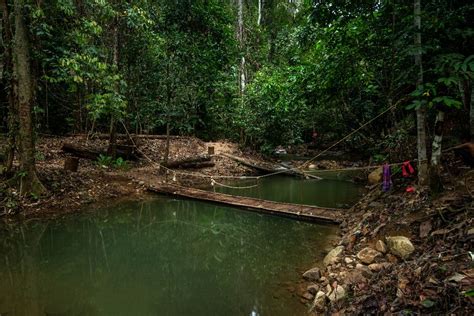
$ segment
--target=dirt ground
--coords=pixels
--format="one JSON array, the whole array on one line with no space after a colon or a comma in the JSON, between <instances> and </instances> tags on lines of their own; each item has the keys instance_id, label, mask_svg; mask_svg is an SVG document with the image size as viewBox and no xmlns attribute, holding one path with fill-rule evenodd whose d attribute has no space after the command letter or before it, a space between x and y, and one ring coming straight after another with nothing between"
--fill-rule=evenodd
<instances>
[{"instance_id":1,"label":"dirt ground","mask_svg":"<svg viewBox=\"0 0 474 316\"><path fill-rule=\"evenodd\" d=\"M146 195L146 186L161 183L167 180L179 184L190 185L204 187L210 185L210 175L238 176L251 175L253 171L219 154L223 153L242 155L237 145L226 141L207 143L192 137L184 137L171 140L169 161L206 154L209 146L214 146L215 154L212 159L214 167L195 170L184 170L179 169L166 175L159 171L158 162L162 161L165 150L165 139L146 139L140 140L139 147L144 156L137 161L128 161L122 166L105 166L95 161L80 159L78 172L64 171L64 162L67 155L61 149L63 143L68 143L86 146L91 149L102 149L107 147L107 140L97 139L87 139L81 136L75 137L48 137L40 138L37 143L37 168L39 176L48 191L48 195L37 201L33 199L16 199L17 193L14 189L8 188L9 194L2 200L0 195L0 214L21 213L22 216L54 216L76 212L86 205L111 203L115 200L141 198Z\"/></svg>"},{"instance_id":2,"label":"dirt ground","mask_svg":"<svg viewBox=\"0 0 474 316\"><path fill-rule=\"evenodd\" d=\"M300 285L299 295L313 315L381 315L471 315L474 310L473 290L474 286L474 256L473 252L474 228L472 189L474 182L474 172L466 168L450 165L443 176L444 191L440 194L433 195L416 187L414 193L405 190L414 183L415 179L394 177L394 188L388 192L382 192L381 185L373 185L370 192L349 211L341 226L341 239L333 245L337 250L332 254L339 252L333 259L315 266L319 273L306 274L304 283ZM390 237L406 236L415 248L407 257L403 257L390 247Z\"/></svg>"}]
</instances>

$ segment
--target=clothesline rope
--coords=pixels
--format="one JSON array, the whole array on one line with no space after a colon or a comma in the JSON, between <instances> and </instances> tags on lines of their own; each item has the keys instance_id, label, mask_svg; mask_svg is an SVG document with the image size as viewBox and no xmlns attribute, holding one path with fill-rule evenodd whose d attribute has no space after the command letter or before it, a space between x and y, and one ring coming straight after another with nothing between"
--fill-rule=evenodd
<instances>
[{"instance_id":1,"label":"clothesline rope","mask_svg":"<svg viewBox=\"0 0 474 316\"><path fill-rule=\"evenodd\" d=\"M306 161L299 166L295 167L276 171L265 175L257 176L237 176L215 175L209 175L198 172L188 172L178 171L168 168L162 164L154 161L147 155L143 151L139 149L122 120L120 121L124 128L127 135L132 143L143 156L160 170L162 169L169 173L173 173L173 181L176 181L176 175L199 178L206 178L211 179L211 185L216 185L229 188L238 189L247 189L256 187L259 185L258 180L264 178L273 176L293 170L301 172L304 174L311 174L306 170L301 170L306 166L328 151L344 141L390 111L394 109L399 105L400 101L394 105L385 110L353 131L312 158ZM257 181L256 185L246 186L232 186L217 182L215 179L228 179L247 180L252 179ZM338 172L360 170L367 170L380 168L384 165L376 165L374 166L355 167L332 169L314 170L319 173L330 172ZM405 162L396 163L388 164L391 166L396 166L403 165Z\"/></svg>"}]
</instances>

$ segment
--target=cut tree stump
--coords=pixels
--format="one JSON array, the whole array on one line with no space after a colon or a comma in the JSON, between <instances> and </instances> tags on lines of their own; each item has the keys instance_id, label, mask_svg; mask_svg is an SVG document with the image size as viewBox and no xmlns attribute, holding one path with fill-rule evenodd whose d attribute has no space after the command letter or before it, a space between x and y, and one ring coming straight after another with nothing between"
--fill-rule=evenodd
<instances>
[{"instance_id":1,"label":"cut tree stump","mask_svg":"<svg viewBox=\"0 0 474 316\"><path fill-rule=\"evenodd\" d=\"M79 163L79 158L75 157L66 157L64 164L64 170L65 170L73 172L77 172L78 171Z\"/></svg>"}]
</instances>

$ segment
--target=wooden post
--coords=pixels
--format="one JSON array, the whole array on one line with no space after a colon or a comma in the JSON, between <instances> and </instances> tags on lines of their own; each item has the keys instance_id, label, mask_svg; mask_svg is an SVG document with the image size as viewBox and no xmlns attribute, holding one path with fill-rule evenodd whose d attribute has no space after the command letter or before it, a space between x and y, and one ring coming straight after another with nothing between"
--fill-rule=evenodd
<instances>
[{"instance_id":1,"label":"wooden post","mask_svg":"<svg viewBox=\"0 0 474 316\"><path fill-rule=\"evenodd\" d=\"M64 170L67 170L73 172L77 172L78 170L79 162L79 158L75 157L66 157L64 164Z\"/></svg>"},{"instance_id":2,"label":"wooden post","mask_svg":"<svg viewBox=\"0 0 474 316\"><path fill-rule=\"evenodd\" d=\"M215 153L215 147L213 146L209 146L208 149L208 155L214 155Z\"/></svg>"}]
</instances>

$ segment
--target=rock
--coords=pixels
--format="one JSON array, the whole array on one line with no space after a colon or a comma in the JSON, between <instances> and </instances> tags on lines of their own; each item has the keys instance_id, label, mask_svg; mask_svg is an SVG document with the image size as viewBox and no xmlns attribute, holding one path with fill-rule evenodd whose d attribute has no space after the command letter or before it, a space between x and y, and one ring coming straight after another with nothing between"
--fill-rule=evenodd
<instances>
[{"instance_id":1,"label":"rock","mask_svg":"<svg viewBox=\"0 0 474 316\"><path fill-rule=\"evenodd\" d=\"M310 164L308 167L308 169L315 170L313 169L317 169L317 166L314 164Z\"/></svg>"},{"instance_id":2,"label":"rock","mask_svg":"<svg viewBox=\"0 0 474 316\"><path fill-rule=\"evenodd\" d=\"M350 264L354 262L354 260L348 257L345 257L344 260L346 264Z\"/></svg>"},{"instance_id":3,"label":"rock","mask_svg":"<svg viewBox=\"0 0 474 316\"><path fill-rule=\"evenodd\" d=\"M358 252L357 254L357 258L362 262L366 264L370 264L373 263L376 257L381 256L381 253L369 247L367 247Z\"/></svg>"},{"instance_id":4,"label":"rock","mask_svg":"<svg viewBox=\"0 0 474 316\"><path fill-rule=\"evenodd\" d=\"M318 292L319 288L319 286L315 284L311 284L313 285L310 285L307 287L307 291L312 294L314 295Z\"/></svg>"},{"instance_id":5,"label":"rock","mask_svg":"<svg viewBox=\"0 0 474 316\"><path fill-rule=\"evenodd\" d=\"M332 302L336 302L341 300L345 298L346 294L346 293L345 289L341 286L340 285L336 285L336 286L328 295L329 300Z\"/></svg>"},{"instance_id":6,"label":"rock","mask_svg":"<svg viewBox=\"0 0 474 316\"><path fill-rule=\"evenodd\" d=\"M372 271L365 265L361 264L358 263L356 266L356 270L360 271L364 277L369 278L373 275Z\"/></svg>"},{"instance_id":7,"label":"rock","mask_svg":"<svg viewBox=\"0 0 474 316\"><path fill-rule=\"evenodd\" d=\"M387 254L386 256L388 261L391 263L395 264L399 262L398 261L397 257L391 254Z\"/></svg>"},{"instance_id":8,"label":"rock","mask_svg":"<svg viewBox=\"0 0 474 316\"><path fill-rule=\"evenodd\" d=\"M318 291L316 295L311 308L310 311L313 311L322 312L325 310L327 298L326 294L322 291Z\"/></svg>"},{"instance_id":9,"label":"rock","mask_svg":"<svg viewBox=\"0 0 474 316\"><path fill-rule=\"evenodd\" d=\"M467 232L467 235L473 235L474 233L474 228L470 228Z\"/></svg>"},{"instance_id":10,"label":"rock","mask_svg":"<svg viewBox=\"0 0 474 316\"><path fill-rule=\"evenodd\" d=\"M368 266L368 267L371 271L375 272L379 272L380 271L384 268L382 264L378 263L373 263Z\"/></svg>"},{"instance_id":11,"label":"rock","mask_svg":"<svg viewBox=\"0 0 474 316\"><path fill-rule=\"evenodd\" d=\"M366 282L366 278L363 276L363 272L359 270L355 270L353 271L342 271L339 275L342 280L343 284L350 285L357 284L362 282Z\"/></svg>"},{"instance_id":12,"label":"rock","mask_svg":"<svg viewBox=\"0 0 474 316\"><path fill-rule=\"evenodd\" d=\"M387 237L386 239L388 247L391 253L403 259L407 258L410 254L414 252L415 249L413 245L410 240L406 237L402 236L395 236L391 237Z\"/></svg>"},{"instance_id":13,"label":"rock","mask_svg":"<svg viewBox=\"0 0 474 316\"><path fill-rule=\"evenodd\" d=\"M139 185L143 186L144 184L145 186L145 182L143 181L139 181Z\"/></svg>"},{"instance_id":14,"label":"rock","mask_svg":"<svg viewBox=\"0 0 474 316\"><path fill-rule=\"evenodd\" d=\"M383 171L382 167L380 167L376 169L369 174L368 179L369 184L377 184L381 182L383 178Z\"/></svg>"},{"instance_id":15,"label":"rock","mask_svg":"<svg viewBox=\"0 0 474 316\"><path fill-rule=\"evenodd\" d=\"M321 277L319 281L320 281L320 284L321 282L323 286L327 285L328 283L328 279L325 277Z\"/></svg>"},{"instance_id":16,"label":"rock","mask_svg":"<svg viewBox=\"0 0 474 316\"><path fill-rule=\"evenodd\" d=\"M314 298L314 294L308 293L310 292L305 292L302 296L303 299L308 300L308 301L313 299Z\"/></svg>"},{"instance_id":17,"label":"rock","mask_svg":"<svg viewBox=\"0 0 474 316\"><path fill-rule=\"evenodd\" d=\"M307 271L303 274L303 278L310 281L317 281L320 279L321 275L320 269L316 267Z\"/></svg>"},{"instance_id":18,"label":"rock","mask_svg":"<svg viewBox=\"0 0 474 316\"><path fill-rule=\"evenodd\" d=\"M330 251L326 256L323 261L324 266L328 266L328 265L336 263L339 259L344 249L344 246L338 246Z\"/></svg>"},{"instance_id":19,"label":"rock","mask_svg":"<svg viewBox=\"0 0 474 316\"><path fill-rule=\"evenodd\" d=\"M388 250L386 245L382 240L378 240L375 247L377 251L378 251L384 254L387 253L387 249Z\"/></svg>"}]
</instances>

